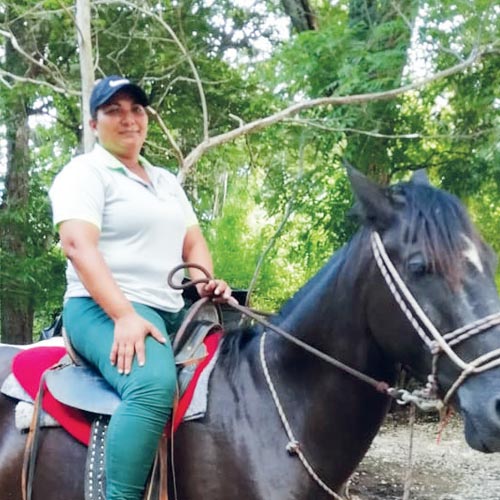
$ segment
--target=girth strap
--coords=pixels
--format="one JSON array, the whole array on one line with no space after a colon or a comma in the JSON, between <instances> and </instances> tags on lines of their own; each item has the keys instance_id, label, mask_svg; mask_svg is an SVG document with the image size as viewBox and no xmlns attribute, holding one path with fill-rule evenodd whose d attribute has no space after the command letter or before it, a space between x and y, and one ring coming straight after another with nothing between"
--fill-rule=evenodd
<instances>
[{"instance_id":1,"label":"girth strap","mask_svg":"<svg viewBox=\"0 0 500 500\"><path fill-rule=\"evenodd\" d=\"M45 379L48 372L60 365L58 363L44 372L40 380L40 384L37 396L34 402L34 408L29 430L25 446L21 478L21 491L23 500L31 500L32 494L36 460L39 446L39 437L41 425L40 424L42 412L42 404L45 391Z\"/></svg>"}]
</instances>

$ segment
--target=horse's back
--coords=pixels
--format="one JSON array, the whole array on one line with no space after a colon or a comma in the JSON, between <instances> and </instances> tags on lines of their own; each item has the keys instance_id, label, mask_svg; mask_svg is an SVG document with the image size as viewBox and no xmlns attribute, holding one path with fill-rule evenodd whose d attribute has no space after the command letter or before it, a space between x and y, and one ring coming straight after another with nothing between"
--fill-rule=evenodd
<instances>
[{"instance_id":1,"label":"horse's back","mask_svg":"<svg viewBox=\"0 0 500 500\"><path fill-rule=\"evenodd\" d=\"M33 500L83 500L83 479L86 448L75 440L59 427L54 429L43 429L40 433L40 445L33 486ZM2 500L21 500L21 474L23 457L26 440L26 433L19 431L15 425L15 400L0 393L0 491ZM12 358L21 350L15 346L0 344L0 386L11 371Z\"/></svg>"},{"instance_id":2,"label":"horse's back","mask_svg":"<svg viewBox=\"0 0 500 500\"><path fill-rule=\"evenodd\" d=\"M3 499L16 500L20 497L21 471L20 466L25 438L15 427L14 420L15 402L10 398L0 393L0 489ZM0 345L0 384L2 384L10 371L12 359L20 350L14 346L6 345Z\"/></svg>"}]
</instances>

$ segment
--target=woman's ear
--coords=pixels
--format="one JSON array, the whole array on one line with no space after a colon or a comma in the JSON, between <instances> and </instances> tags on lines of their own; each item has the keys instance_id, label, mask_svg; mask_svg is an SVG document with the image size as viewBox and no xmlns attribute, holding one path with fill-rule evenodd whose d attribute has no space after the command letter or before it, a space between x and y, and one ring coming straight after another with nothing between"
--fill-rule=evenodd
<instances>
[{"instance_id":1,"label":"woman's ear","mask_svg":"<svg viewBox=\"0 0 500 500\"><path fill-rule=\"evenodd\" d=\"M97 137L97 120L96 120L92 118L89 121L90 128L92 129L95 136Z\"/></svg>"}]
</instances>

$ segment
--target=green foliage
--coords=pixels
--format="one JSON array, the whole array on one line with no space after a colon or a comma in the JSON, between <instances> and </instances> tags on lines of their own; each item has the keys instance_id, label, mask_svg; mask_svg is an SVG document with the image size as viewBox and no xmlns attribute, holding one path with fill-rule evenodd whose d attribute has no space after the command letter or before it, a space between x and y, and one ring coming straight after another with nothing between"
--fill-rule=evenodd
<instances>
[{"instance_id":1,"label":"green foliage","mask_svg":"<svg viewBox=\"0 0 500 500\"><path fill-rule=\"evenodd\" d=\"M64 287L64 270L65 266L63 257L54 245L51 217L45 188L40 186L35 179L31 186L28 206L9 211L5 210L0 211L0 225L5 228L15 226L17 231L23 234L24 250L22 254L10 251L3 246L1 250L1 265L0 294L21 303L27 302L33 306L39 315L46 319L52 312L61 308L62 298Z\"/></svg>"},{"instance_id":2,"label":"green foliage","mask_svg":"<svg viewBox=\"0 0 500 500\"><path fill-rule=\"evenodd\" d=\"M280 1L257 0L244 7L242 2L191 0L187 2L138 3L139 10L127 5L100 3L93 4L92 34L97 76L119 72L141 82L151 95L152 102L185 154L203 140L203 121L200 95L189 61L156 15L174 30L199 73L207 103L209 135L219 134L247 122L275 113L297 100L390 90L406 83L421 70L438 71L466 58L477 44L492 48L474 67L391 101L311 109L297 117L212 150L198 161L185 183L214 254L216 272L235 287L248 288L260 257L266 252L252 299L253 305L274 310L327 261L328 257L353 234L347 215L352 198L342 165L343 158L384 183L406 177L411 169L428 168L436 182L465 199L483 235L499 253L498 221L500 201L500 139L498 109L500 24L498 11L490 0L407 2L344 0L333 2L311 1L320 28L280 40L272 17L280 14ZM2 254L3 289L34 302L39 325L50 321L52 312L60 306L63 287L63 263L50 222L46 193L53 177L79 147L81 132L79 99L66 92L55 92L52 87L79 89L79 64L70 1L7 0L8 10L0 14L1 29L12 31L29 54L34 54L43 64L33 67L17 52L8 71L43 82L44 86L5 78L13 88L0 84L1 124L6 125L12 104L22 93L33 117L45 117L44 125L32 130L29 199L26 205L0 214L2 226L16 228L27 245L24 259ZM179 166L161 129L152 122L145 153L150 160L175 172ZM256 42L268 41L271 51L265 54L258 50ZM153 17L142 12L151 7Z\"/></svg>"},{"instance_id":3,"label":"green foliage","mask_svg":"<svg viewBox=\"0 0 500 500\"><path fill-rule=\"evenodd\" d=\"M500 234L498 230L500 217L500 205L498 202L498 184L491 182L482 187L480 196L473 196L468 201L468 205L471 215L484 239L492 246L497 255L500 255ZM499 286L500 284L500 271L497 275Z\"/></svg>"}]
</instances>

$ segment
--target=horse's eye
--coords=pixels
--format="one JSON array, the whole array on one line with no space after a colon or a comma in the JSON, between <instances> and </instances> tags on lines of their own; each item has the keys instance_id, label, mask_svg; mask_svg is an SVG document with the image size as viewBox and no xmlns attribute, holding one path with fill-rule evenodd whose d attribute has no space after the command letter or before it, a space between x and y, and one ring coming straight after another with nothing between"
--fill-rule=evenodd
<instances>
[{"instance_id":1,"label":"horse's eye","mask_svg":"<svg viewBox=\"0 0 500 500\"><path fill-rule=\"evenodd\" d=\"M424 260L420 258L414 258L416 259L411 259L407 264L408 271L414 275L419 276L426 274L427 270L427 266Z\"/></svg>"}]
</instances>

